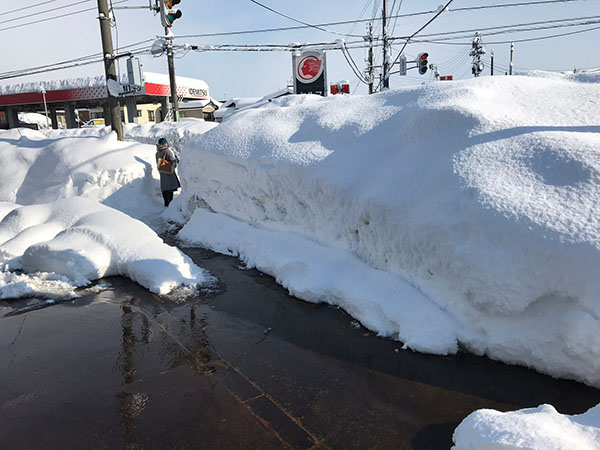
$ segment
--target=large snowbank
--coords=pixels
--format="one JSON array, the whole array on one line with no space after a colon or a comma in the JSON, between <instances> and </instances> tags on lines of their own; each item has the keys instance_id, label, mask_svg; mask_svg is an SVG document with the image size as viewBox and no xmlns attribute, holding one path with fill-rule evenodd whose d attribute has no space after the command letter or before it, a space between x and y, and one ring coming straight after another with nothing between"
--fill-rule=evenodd
<instances>
[{"instance_id":1,"label":"large snowbank","mask_svg":"<svg viewBox=\"0 0 600 450\"><path fill-rule=\"evenodd\" d=\"M600 442L600 405L593 407L585 413L580 415L567 416L559 414L552 405L543 405L539 407L504 413L489 409L479 410L469 415L455 430L453 438L455 445L452 450L511 450L528 449L551 450L594 450L599 448Z\"/></svg>"},{"instance_id":2,"label":"large snowbank","mask_svg":"<svg viewBox=\"0 0 600 450\"><path fill-rule=\"evenodd\" d=\"M267 232L295 232L305 245L289 239L285 258L274 257L279 250L264 237L257 240L241 238L234 220L214 220L215 229L203 224L204 212L184 228L183 236L222 251L227 248L284 281L289 290L308 300L341 303L375 331L407 341L411 348L439 353L456 352L459 343L475 353L600 386L600 303L600 214L595 206L600 199L600 130L596 122L600 85L531 77L489 77L475 80L403 89L366 97L337 96L324 99L310 96L285 97L261 108L242 111L196 140L190 139L183 151L181 170L184 189L177 202L187 219L200 206ZM403 287L384 300L377 296L379 278L367 276L361 280L362 290L350 298L318 287L308 288L306 279L292 274L316 262L302 249L313 241L338 254L330 279L332 285L354 255L367 273L372 269L405 279L415 292L411 297ZM445 324L427 338L410 336L432 303L437 306L436 320ZM410 298L428 298L408 311L403 302ZM378 321L370 314L378 306Z\"/></svg>"}]
</instances>

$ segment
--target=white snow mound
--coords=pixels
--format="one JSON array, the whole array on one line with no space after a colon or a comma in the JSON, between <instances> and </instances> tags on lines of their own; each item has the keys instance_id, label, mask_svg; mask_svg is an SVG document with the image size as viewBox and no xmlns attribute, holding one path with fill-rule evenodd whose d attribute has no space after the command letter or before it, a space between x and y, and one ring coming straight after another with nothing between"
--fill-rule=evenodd
<instances>
[{"instance_id":1,"label":"white snow mound","mask_svg":"<svg viewBox=\"0 0 600 450\"><path fill-rule=\"evenodd\" d=\"M118 211L86 198L74 197L50 203L16 207L0 221L0 255L10 269L21 269L28 273L43 272L54 272L67 277L76 285L86 285L92 280L114 275L126 276L155 293L166 294L180 285L195 285L207 282L211 277L176 248L167 245L146 225Z\"/></svg>"}]
</instances>

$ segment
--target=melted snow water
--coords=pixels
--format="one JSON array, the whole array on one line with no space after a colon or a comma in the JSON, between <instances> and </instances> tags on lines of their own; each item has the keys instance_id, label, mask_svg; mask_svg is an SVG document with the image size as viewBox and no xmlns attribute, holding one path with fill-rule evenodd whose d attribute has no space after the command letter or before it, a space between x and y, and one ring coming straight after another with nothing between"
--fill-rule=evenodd
<instances>
[{"instance_id":1,"label":"melted snow water","mask_svg":"<svg viewBox=\"0 0 600 450\"><path fill-rule=\"evenodd\" d=\"M195 298L176 303L154 295L124 278L101 280L112 284L111 290L41 308L31 308L31 299L0 303L0 440L3 448L36 449L95 448L262 449L386 448L449 449L453 430L464 417L477 408L514 409L552 403L562 413L580 413L600 402L600 391L574 382L554 379L520 367L513 367L468 354L447 357L429 356L401 350L398 342L382 339L363 329L342 311L329 306L306 303L290 297L272 278L257 271L241 269L238 260L199 249L186 249L187 253L221 280L219 285Z\"/></svg>"}]
</instances>

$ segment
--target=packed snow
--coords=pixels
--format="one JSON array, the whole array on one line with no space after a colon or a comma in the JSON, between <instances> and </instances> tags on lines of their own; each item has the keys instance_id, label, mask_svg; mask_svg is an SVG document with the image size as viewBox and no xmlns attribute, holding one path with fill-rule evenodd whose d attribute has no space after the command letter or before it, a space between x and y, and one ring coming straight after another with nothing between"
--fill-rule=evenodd
<instances>
[{"instance_id":1,"label":"packed snow","mask_svg":"<svg viewBox=\"0 0 600 450\"><path fill-rule=\"evenodd\" d=\"M127 126L126 135L132 142L119 143L106 129L35 132L28 130L2 132L0 151L6 164L0 167L0 237L0 252L4 266L2 293L12 284L11 277L42 272L52 282L64 276L81 284L107 273L128 276L156 292L207 280L209 276L175 250L163 253L160 239L144 228L148 244L137 248L130 240L103 228L114 220L142 234L143 222L157 230L170 220L181 224L180 241L240 257L249 266L271 274L297 298L341 306L362 324L381 335L400 340L406 349L441 354L455 353L461 348L512 364L521 364L554 376L572 378L600 388L600 210L600 127L597 120L600 86L594 76L533 73L529 76L493 77L399 89L370 96L285 96L258 107L238 110L219 125L189 120L176 124ZM525 431L538 421L555 424L583 445L600 442L593 428L600 424L593 409L587 424L543 406L533 411L510 413L479 412L457 430L457 448L499 448L493 432L513 420ZM162 212L152 145L162 135L171 141L181 160L179 171L183 189L167 210ZM507 442L526 442L526 438L499 432ZM158 266L169 266L168 274L160 279ZM530 448L547 448L541 441ZM68 262L79 261L76 271ZM25 274L8 271L20 267Z\"/></svg>"}]
</instances>

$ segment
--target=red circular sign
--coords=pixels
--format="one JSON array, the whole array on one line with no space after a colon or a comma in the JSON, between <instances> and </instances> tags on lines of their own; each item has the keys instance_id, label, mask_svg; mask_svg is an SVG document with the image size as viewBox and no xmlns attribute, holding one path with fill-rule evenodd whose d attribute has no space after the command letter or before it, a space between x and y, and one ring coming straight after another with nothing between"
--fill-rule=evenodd
<instances>
[{"instance_id":1,"label":"red circular sign","mask_svg":"<svg viewBox=\"0 0 600 450\"><path fill-rule=\"evenodd\" d=\"M323 66L323 62L317 56L310 55L301 59L297 66L297 75L300 80L306 83L312 81L320 76L322 72Z\"/></svg>"}]
</instances>

